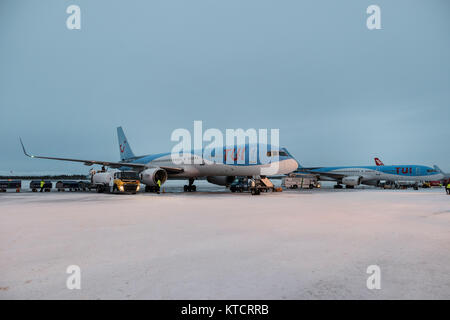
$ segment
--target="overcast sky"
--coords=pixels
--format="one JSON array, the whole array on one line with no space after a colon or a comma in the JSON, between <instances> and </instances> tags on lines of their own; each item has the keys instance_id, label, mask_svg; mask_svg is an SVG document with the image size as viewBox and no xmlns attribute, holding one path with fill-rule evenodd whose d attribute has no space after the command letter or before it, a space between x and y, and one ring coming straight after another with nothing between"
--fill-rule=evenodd
<instances>
[{"instance_id":1,"label":"overcast sky","mask_svg":"<svg viewBox=\"0 0 450 320\"><path fill-rule=\"evenodd\" d=\"M0 6L0 172L87 172L88 168L80 164L25 158L18 140L21 135L30 153L113 161L120 159L115 128L121 124L136 155L170 151L175 143L170 141L172 130L179 128L193 129L193 120L203 120L204 128L279 128L281 141L304 166L349 165L373 165L373 156L378 156L387 164L438 164L442 169L450 171L450 0L399 1L331 0L201 0L99 1L77 0L31 1L1 0ZM81 30L68 30L66 26L66 7L75 3L81 7ZM371 3L381 6L381 30L368 30L366 9Z\"/></svg>"}]
</instances>

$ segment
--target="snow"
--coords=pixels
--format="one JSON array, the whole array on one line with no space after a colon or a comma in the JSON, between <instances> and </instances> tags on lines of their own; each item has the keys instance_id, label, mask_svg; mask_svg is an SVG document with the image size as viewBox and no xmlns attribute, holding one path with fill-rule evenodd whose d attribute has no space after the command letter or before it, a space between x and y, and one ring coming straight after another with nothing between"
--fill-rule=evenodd
<instances>
[{"instance_id":1,"label":"snow","mask_svg":"<svg viewBox=\"0 0 450 320\"><path fill-rule=\"evenodd\" d=\"M181 193L183 182L170 181L164 194L117 195L90 193L49 193L0 193L0 299L420 299L450 299L450 198L443 189L399 190L358 189L354 190L298 190L252 196L248 193L234 194L201 181L197 193ZM77 264L81 269L81 290L66 289L66 267ZM366 288L367 266L376 264L381 268L381 290L370 290Z\"/></svg>"}]
</instances>

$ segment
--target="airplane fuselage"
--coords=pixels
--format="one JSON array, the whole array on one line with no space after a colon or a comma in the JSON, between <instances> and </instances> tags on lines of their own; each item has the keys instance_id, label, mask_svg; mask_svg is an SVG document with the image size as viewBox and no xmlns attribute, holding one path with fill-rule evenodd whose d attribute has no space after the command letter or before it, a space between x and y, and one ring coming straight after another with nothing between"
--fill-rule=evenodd
<instances>
[{"instance_id":1,"label":"airplane fuselage","mask_svg":"<svg viewBox=\"0 0 450 320\"><path fill-rule=\"evenodd\" d=\"M388 166L365 166L331 167L309 168L300 168L297 172L306 172L316 174L320 180L342 182L342 179L350 177L359 177L362 184L373 184L379 181L412 181L417 182L439 180L443 178L442 174L431 167L419 165L390 165Z\"/></svg>"},{"instance_id":2,"label":"airplane fuselage","mask_svg":"<svg viewBox=\"0 0 450 320\"><path fill-rule=\"evenodd\" d=\"M221 157L216 157L211 150L203 150L199 152L192 151L188 153L177 155L170 153L164 153L142 156L135 159L124 162L124 167L126 163L144 164L148 167L174 167L182 169L182 172L173 173L169 173L169 178L191 178L211 176L267 176L281 174L287 174L294 171L298 166L297 161L288 154L281 151L274 156L269 156L262 160L259 155L251 156L250 153L252 149L247 146L232 148L224 148ZM258 153L260 146L254 149Z\"/></svg>"}]
</instances>

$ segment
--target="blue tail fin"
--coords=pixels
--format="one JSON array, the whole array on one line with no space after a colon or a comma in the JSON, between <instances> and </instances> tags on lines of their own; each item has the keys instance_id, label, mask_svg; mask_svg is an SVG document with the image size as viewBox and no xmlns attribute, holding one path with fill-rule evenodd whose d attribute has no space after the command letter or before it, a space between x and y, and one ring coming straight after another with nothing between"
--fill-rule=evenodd
<instances>
[{"instance_id":1,"label":"blue tail fin","mask_svg":"<svg viewBox=\"0 0 450 320\"><path fill-rule=\"evenodd\" d=\"M120 155L121 160L126 160L132 158L136 157L135 156L131 149L130 145L129 145L123 130L122 127L117 127L117 131L119 147Z\"/></svg>"}]
</instances>

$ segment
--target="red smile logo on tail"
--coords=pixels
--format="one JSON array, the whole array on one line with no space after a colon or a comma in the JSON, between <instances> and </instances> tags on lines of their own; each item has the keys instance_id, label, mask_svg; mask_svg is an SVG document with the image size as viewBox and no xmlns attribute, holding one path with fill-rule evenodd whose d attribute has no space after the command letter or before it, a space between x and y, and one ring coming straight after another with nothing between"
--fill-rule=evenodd
<instances>
[{"instance_id":1,"label":"red smile logo on tail","mask_svg":"<svg viewBox=\"0 0 450 320\"><path fill-rule=\"evenodd\" d=\"M375 162L377 166L384 166L384 163L378 158L374 158Z\"/></svg>"},{"instance_id":2,"label":"red smile logo on tail","mask_svg":"<svg viewBox=\"0 0 450 320\"><path fill-rule=\"evenodd\" d=\"M124 153L125 147L126 140L125 142L124 140L124 143L119 145L120 151L122 153Z\"/></svg>"}]
</instances>

